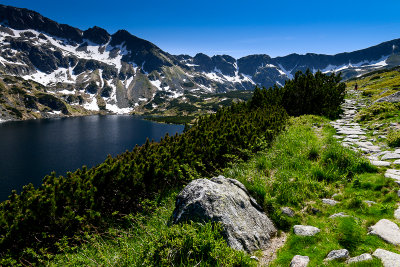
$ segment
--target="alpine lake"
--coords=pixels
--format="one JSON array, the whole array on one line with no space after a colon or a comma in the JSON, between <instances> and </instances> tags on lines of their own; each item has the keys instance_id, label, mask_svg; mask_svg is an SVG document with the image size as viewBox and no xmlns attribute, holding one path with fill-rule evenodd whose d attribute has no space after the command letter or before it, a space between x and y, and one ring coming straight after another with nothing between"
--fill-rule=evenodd
<instances>
[{"instance_id":1,"label":"alpine lake","mask_svg":"<svg viewBox=\"0 0 400 267\"><path fill-rule=\"evenodd\" d=\"M108 155L115 156L127 150L131 151L135 146L144 144L146 139L158 141L168 133L170 136L183 131L184 125L167 124L152 122L139 117L119 115L111 115L103 116L92 116L46 119L8 122L0 123L0 201L5 201L14 189L21 192L23 186L32 183L36 188L41 185L42 179L53 171L58 175L65 176L68 171L72 172L85 165L90 168L104 161Z\"/></svg>"}]
</instances>

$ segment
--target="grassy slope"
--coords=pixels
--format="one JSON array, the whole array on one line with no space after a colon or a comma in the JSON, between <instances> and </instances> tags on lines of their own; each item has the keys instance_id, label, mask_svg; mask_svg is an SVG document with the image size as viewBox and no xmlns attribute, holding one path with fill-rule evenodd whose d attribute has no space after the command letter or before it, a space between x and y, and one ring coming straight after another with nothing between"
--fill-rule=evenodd
<instances>
[{"instance_id":1,"label":"grassy slope","mask_svg":"<svg viewBox=\"0 0 400 267\"><path fill-rule=\"evenodd\" d=\"M397 252L396 248L383 242L377 237L367 235L367 227L383 218L392 218L397 198L394 183L384 178L381 173L366 173L373 169L355 153L340 146L332 136L334 132L327 120L314 116L304 116L293 120L285 132L279 136L273 145L247 162L237 163L224 170L224 175L240 180L266 209L281 229L289 232L288 241L280 251L273 265L278 266L288 266L292 257L297 254L310 256L312 267L320 264L330 250L348 247L352 257L367 252L371 253L378 247ZM140 265L154 256L145 255L146 244L153 241L152 245L157 247L158 240L174 242L178 244L169 248L170 255L181 251L191 254L190 249L185 250L179 238L170 234L168 224L173 208L173 193L157 211L142 218L128 217L132 227L123 229L119 226L109 230L108 234L88 237L88 242L84 246L76 248L56 257L50 265L62 265L66 264L81 265ZM314 237L298 237L291 234L292 224L307 224L319 227L323 231ZM222 251L233 261L218 262L228 266L242 258L241 265L256 264L244 256L236 254L219 243L215 253ZM184 226L177 226L180 232L192 234L198 240L206 225L189 229ZM334 207L323 205L319 199L332 196L335 192L339 194L334 198L342 202ZM296 212L296 216L292 218L285 217L278 209L282 206L291 206ZM338 218L329 220L328 216L337 212L342 212L354 216L355 220ZM361 200L371 200L379 203L369 207ZM322 211L314 215L312 211L313 208ZM379 262L375 260L371 266L379 266ZM194 265L199 262L186 262L183 264ZM209 264L205 258L201 264ZM330 266L341 265L332 262ZM215 238L212 234L208 238ZM208 240L203 235L202 239ZM349 172L354 173L353 177ZM164 259L169 257L164 255Z\"/></svg>"}]
</instances>

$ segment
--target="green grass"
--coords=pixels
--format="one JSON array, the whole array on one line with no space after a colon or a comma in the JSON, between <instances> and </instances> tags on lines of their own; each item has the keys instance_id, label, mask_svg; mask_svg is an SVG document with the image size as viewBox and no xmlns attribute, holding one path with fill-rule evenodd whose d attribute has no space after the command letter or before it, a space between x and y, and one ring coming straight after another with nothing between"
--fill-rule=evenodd
<instances>
[{"instance_id":1,"label":"green grass","mask_svg":"<svg viewBox=\"0 0 400 267\"><path fill-rule=\"evenodd\" d=\"M272 145L245 162L234 163L223 171L224 176L240 180L263 207L279 229L288 232L287 243L277 252L277 257L271 266L288 266L294 255L306 255L310 257L310 266L319 266L330 251L334 249L348 248L351 257L357 256L363 253L372 253L377 247L399 253L399 249L366 232L368 228L382 218L393 219L393 212L397 203L396 184L391 180L387 179L358 154L340 146L332 136L335 132L326 119L315 116L303 116L298 118L292 118L286 130L280 134ZM218 226L213 225L185 224L170 226L170 220L174 206L174 192L157 208L146 215L126 216L125 227L117 225L106 233L87 237L87 243L79 247L66 249L64 254L58 255L48 264L51 266L66 265L149 266L252 266L257 264L247 254L230 249L222 238ZM315 237L304 237L296 236L291 232L294 224L314 225L322 230ZM297 213L293 219L284 215L279 208L289 206ZM336 193L335 200L340 201L336 206L329 206L322 203L321 198L331 198ZM382 266L379 260L375 259L371 262L354 264L350 266ZM343 212L351 216L347 218L329 218L333 213ZM332 261L325 266L344 266L343 262ZM376 201L374 205L368 206L363 200ZM314 215L315 208L320 211Z\"/></svg>"},{"instance_id":2,"label":"green grass","mask_svg":"<svg viewBox=\"0 0 400 267\"><path fill-rule=\"evenodd\" d=\"M367 228L382 218L393 219L393 212L396 207L396 186L394 182L383 177L376 168L356 153L339 145L336 140L332 138L334 131L323 118L312 116L303 116L292 120L291 125L284 133L280 135L269 150L258 155L249 162L235 165L225 171L225 175L240 180L266 209L273 220L278 227L289 232L288 240L284 247L278 252L278 257L271 266L289 266L290 262L294 255L310 255L310 266L319 266L331 250L345 248L349 250L352 257L368 252L372 253L377 247L399 252L395 247L387 244L375 236L367 235ZM314 237L300 237L292 234L292 228L293 224L313 225L321 229L321 233ZM289 206L297 212L295 218L290 218L281 214L280 209L284 206ZM323 204L320 198L331 198L334 193L339 194L334 198L341 203L333 207ZM353 217L347 218L329 218L333 213L344 212ZM379 259L374 261L352 266L381 266ZM374 205L369 206L362 200L370 200L378 203ZM342 266L341 262L331 262L327 266ZM312 213L315 209L320 210L317 214Z\"/></svg>"}]
</instances>

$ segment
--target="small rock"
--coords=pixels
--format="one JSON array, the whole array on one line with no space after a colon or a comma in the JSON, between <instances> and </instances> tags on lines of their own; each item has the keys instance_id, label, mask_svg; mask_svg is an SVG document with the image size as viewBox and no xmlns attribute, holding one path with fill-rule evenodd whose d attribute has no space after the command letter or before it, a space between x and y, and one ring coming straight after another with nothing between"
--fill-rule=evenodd
<instances>
[{"instance_id":1,"label":"small rock","mask_svg":"<svg viewBox=\"0 0 400 267\"><path fill-rule=\"evenodd\" d=\"M376 202L367 200L363 200L363 202L367 204L369 206L374 205L372 204L376 204Z\"/></svg>"},{"instance_id":2,"label":"small rock","mask_svg":"<svg viewBox=\"0 0 400 267\"><path fill-rule=\"evenodd\" d=\"M308 256L295 255L292 259L290 266L291 267L304 267L308 266L309 261L310 261Z\"/></svg>"},{"instance_id":3,"label":"small rock","mask_svg":"<svg viewBox=\"0 0 400 267\"><path fill-rule=\"evenodd\" d=\"M339 250L333 250L330 252L329 253L325 259L325 261L338 260L346 259L349 258L349 253L347 249L341 249Z\"/></svg>"},{"instance_id":4,"label":"small rock","mask_svg":"<svg viewBox=\"0 0 400 267\"><path fill-rule=\"evenodd\" d=\"M382 249L376 249L374 253L372 255L375 257L379 258L384 266L385 267L400 267L400 254L395 253Z\"/></svg>"},{"instance_id":5,"label":"small rock","mask_svg":"<svg viewBox=\"0 0 400 267\"><path fill-rule=\"evenodd\" d=\"M381 160L400 159L400 154L394 153L388 153L384 155L383 155L381 159Z\"/></svg>"},{"instance_id":6,"label":"small rock","mask_svg":"<svg viewBox=\"0 0 400 267\"><path fill-rule=\"evenodd\" d=\"M395 219L400 220L400 207L399 207L394 211L394 215Z\"/></svg>"},{"instance_id":7,"label":"small rock","mask_svg":"<svg viewBox=\"0 0 400 267\"><path fill-rule=\"evenodd\" d=\"M301 236L313 236L321 231L320 230L316 227L310 226L299 225L295 225L294 228L294 234Z\"/></svg>"},{"instance_id":8,"label":"small rock","mask_svg":"<svg viewBox=\"0 0 400 267\"><path fill-rule=\"evenodd\" d=\"M398 197L400 197L400 190L398 190L397 193Z\"/></svg>"},{"instance_id":9,"label":"small rock","mask_svg":"<svg viewBox=\"0 0 400 267\"><path fill-rule=\"evenodd\" d=\"M319 213L321 213L321 211L319 209L315 208L312 207L311 210L311 212L315 215Z\"/></svg>"},{"instance_id":10,"label":"small rock","mask_svg":"<svg viewBox=\"0 0 400 267\"><path fill-rule=\"evenodd\" d=\"M334 206L338 203L339 203L339 202L332 199L322 199L322 202L325 204L329 205Z\"/></svg>"},{"instance_id":11,"label":"small rock","mask_svg":"<svg viewBox=\"0 0 400 267\"><path fill-rule=\"evenodd\" d=\"M287 207L281 207L281 209L282 213L290 217L294 217L295 215L295 213L291 208Z\"/></svg>"},{"instance_id":12,"label":"small rock","mask_svg":"<svg viewBox=\"0 0 400 267\"><path fill-rule=\"evenodd\" d=\"M400 245L400 229L397 224L394 223L389 220L385 219L381 219L379 222L369 228L369 234L376 235L381 238L385 241L392 244L396 245Z\"/></svg>"},{"instance_id":13,"label":"small rock","mask_svg":"<svg viewBox=\"0 0 400 267\"><path fill-rule=\"evenodd\" d=\"M328 217L331 218L344 217L348 217L350 216L346 214L343 212L339 212L341 213L337 213L330 216Z\"/></svg>"},{"instance_id":14,"label":"small rock","mask_svg":"<svg viewBox=\"0 0 400 267\"><path fill-rule=\"evenodd\" d=\"M393 163L393 164L398 165L400 165L400 160L395 160Z\"/></svg>"},{"instance_id":15,"label":"small rock","mask_svg":"<svg viewBox=\"0 0 400 267\"><path fill-rule=\"evenodd\" d=\"M339 196L339 194L338 193L334 193L332 196L332 198L336 198L334 197Z\"/></svg>"},{"instance_id":16,"label":"small rock","mask_svg":"<svg viewBox=\"0 0 400 267\"><path fill-rule=\"evenodd\" d=\"M394 152L394 153L399 154L400 154L400 149L396 149Z\"/></svg>"},{"instance_id":17,"label":"small rock","mask_svg":"<svg viewBox=\"0 0 400 267\"><path fill-rule=\"evenodd\" d=\"M368 253L363 253L365 254L362 254L358 256L348 259L346 262L348 264L360 262L366 261L373 260L373 259L372 255Z\"/></svg>"},{"instance_id":18,"label":"small rock","mask_svg":"<svg viewBox=\"0 0 400 267\"><path fill-rule=\"evenodd\" d=\"M256 261L259 261L259 258L255 256L251 256L250 258Z\"/></svg>"}]
</instances>

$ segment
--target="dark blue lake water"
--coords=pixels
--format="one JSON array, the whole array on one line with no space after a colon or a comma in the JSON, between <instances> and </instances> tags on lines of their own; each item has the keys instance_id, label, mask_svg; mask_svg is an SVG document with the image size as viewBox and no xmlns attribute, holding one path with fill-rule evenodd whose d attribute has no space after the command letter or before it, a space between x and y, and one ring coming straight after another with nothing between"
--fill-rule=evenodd
<instances>
[{"instance_id":1,"label":"dark blue lake water","mask_svg":"<svg viewBox=\"0 0 400 267\"><path fill-rule=\"evenodd\" d=\"M84 165L91 167L103 162L110 153L113 157L127 150L132 150L136 144L140 145L144 143L147 137L158 141L167 133L171 135L182 132L184 127L180 125L162 124L144 120L139 117L111 115L109 116L93 116L69 118L47 119L0 123L0 201L7 199L13 189L20 191L23 185L31 183L36 187L40 185L43 177L53 171L60 175L65 175L67 171L74 171Z\"/></svg>"}]
</instances>

